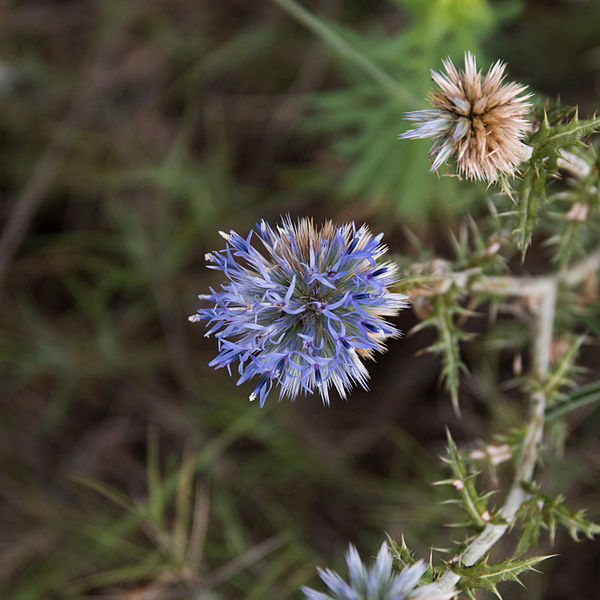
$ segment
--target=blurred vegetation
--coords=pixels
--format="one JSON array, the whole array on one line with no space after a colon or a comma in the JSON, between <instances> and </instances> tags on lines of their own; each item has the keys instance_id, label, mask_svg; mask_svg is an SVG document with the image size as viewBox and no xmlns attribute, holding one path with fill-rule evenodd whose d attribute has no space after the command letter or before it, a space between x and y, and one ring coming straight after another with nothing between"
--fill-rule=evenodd
<instances>
[{"instance_id":1,"label":"blurred vegetation","mask_svg":"<svg viewBox=\"0 0 600 600\"><path fill-rule=\"evenodd\" d=\"M441 478L446 423L456 439L473 438L518 424L518 406L488 382L471 381L461 399L462 419L458 420L438 382L439 365L435 356L413 356L432 341L425 332L395 343L387 356L371 367L373 388L325 411L317 397L258 410L224 373L214 373L206 365L216 348L185 320L196 309L196 296L216 280L204 267L204 253L221 245L218 229L246 231L260 217L273 220L283 213L368 221L381 228L396 251L407 247L401 230L407 223L419 228L430 247L445 248L445 227L485 192L476 186L467 195L452 179L430 176L425 145L397 143L409 97L419 103L428 87L429 73L447 55L459 58L466 48L479 51L482 64L497 57L508 59L511 73L543 92L598 109L600 5L596 1L436 0L315 0L304 5L326 28L391 77L406 94L402 102L376 83L365 69L326 44L274 2L163 0L30 0L24 3L0 1L0 179L4 231L14 231L12 246L0 243L0 398L0 595L13 600L103 598L299 598L298 587L311 581L316 564L340 565L348 540L372 553L387 532L399 539L401 531L422 555L451 534L439 524L452 522L452 509L440 504L447 494L429 484ZM572 417L566 462L547 458L548 481L597 516L600 510L598 414L583 410ZM565 556L541 567L550 576L526 578L529 598L590 597L586 590L598 588L598 549L558 539L553 550ZM506 356L491 344L486 350L467 348L467 359L511 375ZM397 322L406 332L416 321L407 310Z\"/></svg>"}]
</instances>

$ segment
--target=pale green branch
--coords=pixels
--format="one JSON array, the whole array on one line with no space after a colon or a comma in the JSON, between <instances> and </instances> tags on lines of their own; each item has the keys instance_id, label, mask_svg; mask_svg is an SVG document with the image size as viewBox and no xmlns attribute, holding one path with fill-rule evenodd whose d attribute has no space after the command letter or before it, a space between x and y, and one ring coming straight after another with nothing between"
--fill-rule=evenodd
<instances>
[{"instance_id":1,"label":"pale green branch","mask_svg":"<svg viewBox=\"0 0 600 600\"><path fill-rule=\"evenodd\" d=\"M508 296L530 297L534 302L536 316L532 352L532 374L536 381L542 383L548 374L550 362L550 351L553 332L557 292L560 284L575 288L600 267L600 247L566 271L561 271L552 275L536 277L482 277L457 273L440 277L440 280L448 280L467 291ZM503 507L499 511L505 523L488 523L480 534L471 541L460 556L460 564L468 567L480 560L503 535L514 522L518 509L531 495L524 489L523 484L531 481L537 461L538 448L542 439L545 417L546 399L545 388L541 387L532 392L530 413L515 476ZM435 585L441 591L453 589L462 577L449 568Z\"/></svg>"}]
</instances>

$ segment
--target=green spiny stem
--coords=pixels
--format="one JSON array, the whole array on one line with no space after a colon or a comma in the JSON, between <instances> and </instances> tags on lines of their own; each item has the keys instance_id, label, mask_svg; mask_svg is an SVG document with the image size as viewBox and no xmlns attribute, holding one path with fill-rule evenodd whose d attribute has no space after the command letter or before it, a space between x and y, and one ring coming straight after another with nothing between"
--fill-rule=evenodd
<instances>
[{"instance_id":1,"label":"green spiny stem","mask_svg":"<svg viewBox=\"0 0 600 600\"><path fill-rule=\"evenodd\" d=\"M444 372L447 389L449 390L453 406L456 413L459 414L458 396L460 361L460 354L458 342L458 337L456 334L456 327L452 319L452 314L447 299L446 295L438 295L435 299L435 311L437 315L444 360Z\"/></svg>"},{"instance_id":2,"label":"green spiny stem","mask_svg":"<svg viewBox=\"0 0 600 600\"><path fill-rule=\"evenodd\" d=\"M470 477L460 455L457 447L448 429L447 436L450 455L448 460L452 467L455 478L463 484L457 488L462 499L463 506L479 530L483 529L486 523L481 516L482 511L476 506L477 492L473 481L473 477Z\"/></svg>"}]
</instances>

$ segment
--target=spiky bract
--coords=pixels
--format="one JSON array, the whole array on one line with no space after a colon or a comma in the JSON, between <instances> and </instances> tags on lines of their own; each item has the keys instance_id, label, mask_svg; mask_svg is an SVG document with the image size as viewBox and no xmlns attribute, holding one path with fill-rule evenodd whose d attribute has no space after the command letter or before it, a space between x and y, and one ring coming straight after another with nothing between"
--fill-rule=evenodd
<instances>
[{"instance_id":1,"label":"spiky bract","mask_svg":"<svg viewBox=\"0 0 600 600\"><path fill-rule=\"evenodd\" d=\"M257 376L258 382L249 399L259 398L261 407L274 384L280 385L280 397L296 398L300 394L318 390L325 404L329 404L329 389L333 384L342 398L356 382L366 389L368 373L360 358L372 357L374 351L384 351L384 338L398 335L398 330L383 318L397 313L406 304L404 295L390 292L390 286L397 281L395 265L380 260L387 248L380 243L383 233L373 238L365 224L358 230L353 223L335 227L330 221L318 229L309 218L294 223L287 217L275 230L262 220L245 239L233 231L222 236L227 240L226 250L208 254L209 267L223 271L228 280L220 289L199 297L213 303L212 307L199 309L190 321L208 321L208 335L216 333L220 353L209 365L219 368L238 363L239 384ZM260 251L251 244L253 237L260 242Z\"/></svg>"},{"instance_id":2,"label":"spiky bract","mask_svg":"<svg viewBox=\"0 0 600 600\"><path fill-rule=\"evenodd\" d=\"M350 545L346 554L346 558L349 574L349 582L345 581L339 574L329 569L317 569L320 577L328 589L328 593L323 593L307 587L301 588L307 600L447 600L457 593L453 591L439 592L431 585L416 587L426 570L426 565L421 560L409 567L405 567L399 574L394 572L392 566L392 557L387 545L383 543L373 566L369 569L363 564L355 547Z\"/></svg>"},{"instance_id":3,"label":"spiky bract","mask_svg":"<svg viewBox=\"0 0 600 600\"><path fill-rule=\"evenodd\" d=\"M436 170L452 156L455 160L459 173L469 179L495 181L501 172L515 176L519 164L528 158L530 149L523 140L530 127L528 116L530 105L527 101L531 94L521 95L527 87L516 83L503 84L505 64L498 60L490 69L485 76L477 69L475 57L468 51L465 55L465 69L459 72L449 58L443 61L445 75L431 69L431 76L438 89L430 93L429 100L434 108L407 113L406 118L418 122L417 126L398 137L403 138L433 138L433 145L429 154L432 164L431 171Z\"/></svg>"}]
</instances>

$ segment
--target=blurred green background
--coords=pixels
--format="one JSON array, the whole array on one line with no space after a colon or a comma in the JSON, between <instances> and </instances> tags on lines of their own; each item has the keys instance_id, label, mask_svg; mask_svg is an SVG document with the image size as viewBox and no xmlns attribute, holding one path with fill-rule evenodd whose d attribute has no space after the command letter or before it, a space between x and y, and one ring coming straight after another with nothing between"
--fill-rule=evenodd
<instances>
[{"instance_id":1,"label":"blurred green background","mask_svg":"<svg viewBox=\"0 0 600 600\"><path fill-rule=\"evenodd\" d=\"M518 424L523 407L477 378L464 380L459 420L438 382L439 364L432 355L414 357L432 338L427 332L391 343L389 353L371 366L371 392L357 391L326 410L316 396L259 408L246 400L251 388L207 367L216 345L186 319L198 306L196 296L219 279L204 267L204 252L223 246L218 229L245 232L261 217L274 222L282 214L369 222L397 252L409 251L404 228L410 225L432 246L444 248L447 232L466 211L483 212L485 189L428 173L427 142L399 142L395 136L407 127L403 112L423 106L430 73L448 55L460 61L466 48L476 52L482 67L500 57L508 62L510 75L546 95L579 104L586 115L600 107L600 3L596 0L309 0L302 5L320 20L300 23L289 1L205 0L0 0L0 189L2 193L0 352L0 596L11 600L104 598L127 600L300 598L299 585L315 584L315 564L341 567L348 540L372 556L387 531L427 558L430 548L451 545L454 509L441 504L448 492L429 485L441 476L446 424L458 440L476 440ZM544 478L550 492L567 492L571 506L588 507L591 518L600 516L600 418L592 412L572 417L564 459L547 459ZM527 592L509 583L503 589L511 598L591 598L600 587L600 549L590 541L577 545L563 536L540 552L562 555L541 565L546 575L526 576ZM510 371L501 356L483 364L476 344L465 348L469 365ZM396 321L405 332L417 321L408 308Z\"/></svg>"}]
</instances>

